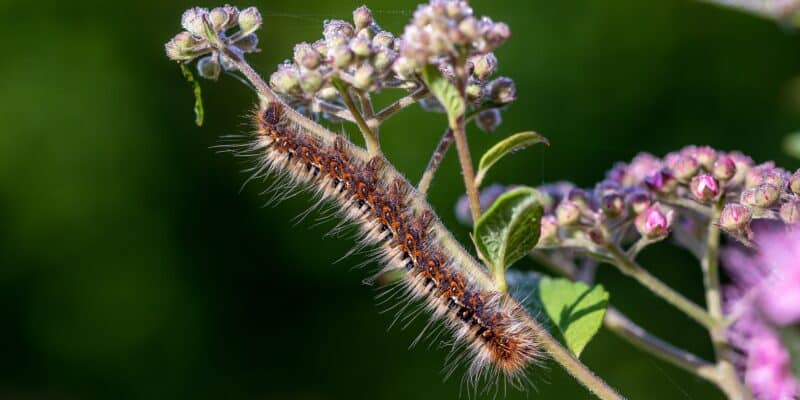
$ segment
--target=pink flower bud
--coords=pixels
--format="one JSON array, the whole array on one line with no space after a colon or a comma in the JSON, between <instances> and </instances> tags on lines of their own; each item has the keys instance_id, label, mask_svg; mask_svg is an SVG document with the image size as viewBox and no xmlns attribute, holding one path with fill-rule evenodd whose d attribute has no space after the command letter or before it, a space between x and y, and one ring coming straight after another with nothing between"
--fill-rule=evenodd
<instances>
[{"instance_id":1,"label":"pink flower bud","mask_svg":"<svg viewBox=\"0 0 800 400\"><path fill-rule=\"evenodd\" d=\"M670 193L675 190L677 183L676 179L668 169L662 169L645 178L645 185L651 190L662 193Z\"/></svg>"},{"instance_id":2,"label":"pink flower bud","mask_svg":"<svg viewBox=\"0 0 800 400\"><path fill-rule=\"evenodd\" d=\"M720 216L719 222L722 229L731 232L736 232L741 231L747 228L752 218L752 213L749 208L737 203L729 203L724 208Z\"/></svg>"},{"instance_id":3,"label":"pink flower bud","mask_svg":"<svg viewBox=\"0 0 800 400\"><path fill-rule=\"evenodd\" d=\"M610 217L614 217L618 216L624 212L625 208L625 203L623 197L617 193L607 193L602 197L600 201L603 212Z\"/></svg>"},{"instance_id":4,"label":"pink flower bud","mask_svg":"<svg viewBox=\"0 0 800 400\"><path fill-rule=\"evenodd\" d=\"M767 183L763 183L755 188L755 195L754 204L759 207L766 208L773 206L780 198L781 190L777 186Z\"/></svg>"},{"instance_id":5,"label":"pink flower bud","mask_svg":"<svg viewBox=\"0 0 800 400\"><path fill-rule=\"evenodd\" d=\"M651 239L660 239L666 237L669 231L673 216L673 211L660 205L659 203L655 203L642 213L637 216L635 220L635 224L638 231L642 236Z\"/></svg>"},{"instance_id":6,"label":"pink flower bud","mask_svg":"<svg viewBox=\"0 0 800 400\"><path fill-rule=\"evenodd\" d=\"M796 194L800 194L800 169L798 169L791 177L789 181L788 187L791 192Z\"/></svg>"},{"instance_id":7,"label":"pink flower bud","mask_svg":"<svg viewBox=\"0 0 800 400\"><path fill-rule=\"evenodd\" d=\"M736 164L731 157L726 156L720 158L716 160L713 166L713 174L715 178L721 181L728 181L736 175Z\"/></svg>"},{"instance_id":8,"label":"pink flower bud","mask_svg":"<svg viewBox=\"0 0 800 400\"><path fill-rule=\"evenodd\" d=\"M240 12L238 16L238 24L241 30L243 35L249 34L254 32L260 28L262 23L262 17L260 13L257 8L253 7L248 7Z\"/></svg>"},{"instance_id":9,"label":"pink flower bud","mask_svg":"<svg viewBox=\"0 0 800 400\"><path fill-rule=\"evenodd\" d=\"M373 16L371 10L365 6L362 6L353 11L353 19L356 29L362 29L367 27L373 23Z\"/></svg>"},{"instance_id":10,"label":"pink flower bud","mask_svg":"<svg viewBox=\"0 0 800 400\"><path fill-rule=\"evenodd\" d=\"M200 38L205 38L205 20L208 15L208 10L204 8L194 7L186 10L182 16L182 27L188 32L194 36Z\"/></svg>"},{"instance_id":11,"label":"pink flower bud","mask_svg":"<svg viewBox=\"0 0 800 400\"><path fill-rule=\"evenodd\" d=\"M559 241L559 237L558 233L559 227L558 222L555 216L551 215L546 215L542 217L540 225L540 232L539 243L556 243Z\"/></svg>"},{"instance_id":12,"label":"pink flower bud","mask_svg":"<svg viewBox=\"0 0 800 400\"><path fill-rule=\"evenodd\" d=\"M562 226L569 226L577 223L580 219L581 213L581 209L576 203L569 201L562 201L556 208L555 212L558 223Z\"/></svg>"},{"instance_id":13,"label":"pink flower bud","mask_svg":"<svg viewBox=\"0 0 800 400\"><path fill-rule=\"evenodd\" d=\"M716 198L719 193L719 186L717 180L711 176L703 174L695 177L691 180L690 189L693 196L700 202L706 202Z\"/></svg>"},{"instance_id":14,"label":"pink flower bud","mask_svg":"<svg viewBox=\"0 0 800 400\"><path fill-rule=\"evenodd\" d=\"M787 224L795 224L800 222L800 200L794 199L785 203L781 206L779 214L782 221Z\"/></svg>"},{"instance_id":15,"label":"pink flower bud","mask_svg":"<svg viewBox=\"0 0 800 400\"><path fill-rule=\"evenodd\" d=\"M640 214L646 210L651 206L652 202L650 194L641 189L637 189L630 193L626 197L626 203L628 203L635 214Z\"/></svg>"},{"instance_id":16,"label":"pink flower bud","mask_svg":"<svg viewBox=\"0 0 800 400\"><path fill-rule=\"evenodd\" d=\"M689 181L698 171L699 167L699 163L695 158L688 156L680 156L674 164L673 169L674 176L679 180L685 182Z\"/></svg>"}]
</instances>

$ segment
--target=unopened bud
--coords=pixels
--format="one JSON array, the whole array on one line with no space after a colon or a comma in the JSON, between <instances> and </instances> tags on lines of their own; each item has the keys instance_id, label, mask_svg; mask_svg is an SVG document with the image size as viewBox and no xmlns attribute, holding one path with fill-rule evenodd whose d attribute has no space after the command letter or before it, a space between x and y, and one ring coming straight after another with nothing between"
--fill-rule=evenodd
<instances>
[{"instance_id":1,"label":"unopened bud","mask_svg":"<svg viewBox=\"0 0 800 400\"><path fill-rule=\"evenodd\" d=\"M328 85L320 89L317 93L317 97L321 98L321 99L329 101L333 101L337 100L339 96L339 92L335 87Z\"/></svg>"},{"instance_id":2,"label":"unopened bud","mask_svg":"<svg viewBox=\"0 0 800 400\"><path fill-rule=\"evenodd\" d=\"M509 39L511 35L510 29L508 25L501 22L492 24L485 34L485 39L491 48L495 48L499 46Z\"/></svg>"},{"instance_id":3,"label":"unopened bud","mask_svg":"<svg viewBox=\"0 0 800 400\"><path fill-rule=\"evenodd\" d=\"M620 215L624 212L625 208L625 204L624 200L622 196L616 193L608 193L603 195L600 201L603 212L607 215L611 217L615 217Z\"/></svg>"},{"instance_id":4,"label":"unopened bud","mask_svg":"<svg viewBox=\"0 0 800 400\"><path fill-rule=\"evenodd\" d=\"M583 189L577 188L572 188L567 192L566 199L570 202L576 205L583 210L589 209L589 195Z\"/></svg>"},{"instance_id":5,"label":"unopened bud","mask_svg":"<svg viewBox=\"0 0 800 400\"><path fill-rule=\"evenodd\" d=\"M194 7L186 10L182 16L181 24L185 30L196 37L205 38L205 19L208 14L208 10L204 8Z\"/></svg>"},{"instance_id":6,"label":"unopened bud","mask_svg":"<svg viewBox=\"0 0 800 400\"><path fill-rule=\"evenodd\" d=\"M570 201L562 201L556 208L555 212L558 223L562 226L568 226L572 225L576 223L580 220L581 212L580 207L576 204Z\"/></svg>"},{"instance_id":7,"label":"unopened bud","mask_svg":"<svg viewBox=\"0 0 800 400\"><path fill-rule=\"evenodd\" d=\"M650 207L652 203L651 196L645 191L641 189L637 189L630 193L626 197L626 201L630 206L632 211L636 214L640 214L646 210Z\"/></svg>"},{"instance_id":8,"label":"unopened bud","mask_svg":"<svg viewBox=\"0 0 800 400\"><path fill-rule=\"evenodd\" d=\"M169 41L165 46L165 50L168 57L169 58L174 61L187 61L191 60L196 56L194 51L199 43L199 40L189 33L184 31L178 34Z\"/></svg>"},{"instance_id":9,"label":"unopened bud","mask_svg":"<svg viewBox=\"0 0 800 400\"><path fill-rule=\"evenodd\" d=\"M461 21L458 26L458 30L464 35L464 37L471 41L473 41L480 36L480 29L479 24L477 19L471 16L469 16Z\"/></svg>"},{"instance_id":10,"label":"unopened bud","mask_svg":"<svg viewBox=\"0 0 800 400\"><path fill-rule=\"evenodd\" d=\"M789 181L788 187L791 192L796 194L800 194L800 169L799 169L792 175Z\"/></svg>"},{"instance_id":11,"label":"unopened bud","mask_svg":"<svg viewBox=\"0 0 800 400\"><path fill-rule=\"evenodd\" d=\"M343 69L347 68L350 64L353 58L353 54L347 46L339 46L332 51L330 56L332 60L334 65L338 68Z\"/></svg>"},{"instance_id":12,"label":"unopened bud","mask_svg":"<svg viewBox=\"0 0 800 400\"><path fill-rule=\"evenodd\" d=\"M731 157L725 156L718 159L714 162L713 169L713 174L715 178L721 181L727 181L734 177L736 173L736 165L734 161Z\"/></svg>"},{"instance_id":13,"label":"unopened bud","mask_svg":"<svg viewBox=\"0 0 800 400\"><path fill-rule=\"evenodd\" d=\"M701 146L703 147L696 148L694 153L694 157L700 165L707 171L711 171L713 167L717 157L717 152L712 148L708 146Z\"/></svg>"},{"instance_id":14,"label":"unopened bud","mask_svg":"<svg viewBox=\"0 0 800 400\"><path fill-rule=\"evenodd\" d=\"M258 51L258 36L255 34L251 34L239 39L236 43L236 47L237 47L244 52L249 53Z\"/></svg>"},{"instance_id":15,"label":"unopened bud","mask_svg":"<svg viewBox=\"0 0 800 400\"><path fill-rule=\"evenodd\" d=\"M218 7L211 10L208 14L208 20L214 30L218 32L223 31L228 24L229 20L229 14L223 7Z\"/></svg>"},{"instance_id":16,"label":"unopened bud","mask_svg":"<svg viewBox=\"0 0 800 400\"><path fill-rule=\"evenodd\" d=\"M785 177L783 171L777 168L773 168L764 172L762 175L762 183L766 183L771 184L779 188L784 188L786 183L784 179Z\"/></svg>"},{"instance_id":17,"label":"unopened bud","mask_svg":"<svg viewBox=\"0 0 800 400\"><path fill-rule=\"evenodd\" d=\"M200 59L197 64L197 68L198 74L202 77L206 79L217 80L221 72L221 68L214 55L210 55Z\"/></svg>"},{"instance_id":18,"label":"unopened bud","mask_svg":"<svg viewBox=\"0 0 800 400\"><path fill-rule=\"evenodd\" d=\"M467 84L465 92L469 101L474 101L480 97L483 93L483 89L479 83L475 82L471 82Z\"/></svg>"},{"instance_id":19,"label":"unopened bud","mask_svg":"<svg viewBox=\"0 0 800 400\"><path fill-rule=\"evenodd\" d=\"M358 68L354 74L353 79L353 84L356 88L361 89L368 89L371 85L373 81L373 77L375 73L374 67L368 64L364 64Z\"/></svg>"},{"instance_id":20,"label":"unopened bud","mask_svg":"<svg viewBox=\"0 0 800 400\"><path fill-rule=\"evenodd\" d=\"M479 113L476 120L476 124L479 128L485 132L492 133L498 128L502 121L501 112L497 109L489 109Z\"/></svg>"},{"instance_id":21,"label":"unopened bud","mask_svg":"<svg viewBox=\"0 0 800 400\"><path fill-rule=\"evenodd\" d=\"M328 42L336 37L343 37L347 39L352 38L354 34L354 30L353 26L345 21L341 20L326 20L323 25L323 35Z\"/></svg>"},{"instance_id":22,"label":"unopened bud","mask_svg":"<svg viewBox=\"0 0 800 400\"><path fill-rule=\"evenodd\" d=\"M677 186L677 181L670 171L666 169L662 169L657 172L645 178L645 185L652 190L661 193L670 193L674 191Z\"/></svg>"},{"instance_id":23,"label":"unopened bud","mask_svg":"<svg viewBox=\"0 0 800 400\"><path fill-rule=\"evenodd\" d=\"M373 45L379 47L386 47L392 49L394 48L394 43L395 37L389 32L385 31L381 31L376 34L372 40Z\"/></svg>"},{"instance_id":24,"label":"unopened bud","mask_svg":"<svg viewBox=\"0 0 800 400\"><path fill-rule=\"evenodd\" d=\"M357 37L352 39L349 43L349 47L352 52L358 57L365 58L370 56L372 51L371 46L371 41L367 39L361 37Z\"/></svg>"},{"instance_id":25,"label":"unopened bud","mask_svg":"<svg viewBox=\"0 0 800 400\"><path fill-rule=\"evenodd\" d=\"M592 243L599 246L603 246L607 244L609 237L609 232L602 226L596 226L591 228L586 232L587 236Z\"/></svg>"},{"instance_id":26,"label":"unopened bud","mask_svg":"<svg viewBox=\"0 0 800 400\"><path fill-rule=\"evenodd\" d=\"M497 60L496 56L492 53L486 53L488 54L479 55L472 57L470 61L473 65L473 75L478 79L482 81L494 73L497 67Z\"/></svg>"},{"instance_id":27,"label":"unopened bud","mask_svg":"<svg viewBox=\"0 0 800 400\"><path fill-rule=\"evenodd\" d=\"M773 206L780 198L781 190L777 187L771 184L765 183L754 188L754 205L758 207L765 208Z\"/></svg>"},{"instance_id":28,"label":"unopened bud","mask_svg":"<svg viewBox=\"0 0 800 400\"><path fill-rule=\"evenodd\" d=\"M729 203L724 208L720 216L720 220L719 222L722 229L731 232L736 232L744 230L749 224L752 218L752 213L748 207L737 203Z\"/></svg>"},{"instance_id":29,"label":"unopened bud","mask_svg":"<svg viewBox=\"0 0 800 400\"><path fill-rule=\"evenodd\" d=\"M387 71L392 65L396 58L396 53L390 49L385 47L378 50L373 57L372 64L380 73Z\"/></svg>"},{"instance_id":30,"label":"unopened bud","mask_svg":"<svg viewBox=\"0 0 800 400\"><path fill-rule=\"evenodd\" d=\"M306 93L314 93L320 89L322 85L322 76L319 71L313 70L307 70L300 75L300 86L302 90Z\"/></svg>"},{"instance_id":31,"label":"unopened bud","mask_svg":"<svg viewBox=\"0 0 800 400\"><path fill-rule=\"evenodd\" d=\"M539 243L547 244L551 244L559 242L559 227L558 222L555 216L551 215L546 215L542 217L540 224L540 232Z\"/></svg>"},{"instance_id":32,"label":"unopened bud","mask_svg":"<svg viewBox=\"0 0 800 400\"><path fill-rule=\"evenodd\" d=\"M634 222L638 232L644 237L648 239L659 239L663 238L668 234L673 214L673 210L662 207L660 204L656 203L636 217Z\"/></svg>"},{"instance_id":33,"label":"unopened bud","mask_svg":"<svg viewBox=\"0 0 800 400\"><path fill-rule=\"evenodd\" d=\"M353 11L353 19L356 29L362 29L367 27L373 23L373 16L371 10L365 6L362 6Z\"/></svg>"},{"instance_id":34,"label":"unopened bud","mask_svg":"<svg viewBox=\"0 0 800 400\"><path fill-rule=\"evenodd\" d=\"M316 69L319 65L321 61L321 56L310 44L303 42L304 43L297 44L294 49L294 61L299 65L305 68L310 69Z\"/></svg>"},{"instance_id":35,"label":"unopened bud","mask_svg":"<svg viewBox=\"0 0 800 400\"><path fill-rule=\"evenodd\" d=\"M513 102L516 98L516 87L514 81L509 78L501 77L490 82L487 88L491 101L501 104L507 104Z\"/></svg>"},{"instance_id":36,"label":"unopened bud","mask_svg":"<svg viewBox=\"0 0 800 400\"><path fill-rule=\"evenodd\" d=\"M260 28L262 23L262 17L260 13L257 8L253 7L248 7L240 12L238 18L238 25L241 30L243 35L249 34L254 32Z\"/></svg>"},{"instance_id":37,"label":"unopened bud","mask_svg":"<svg viewBox=\"0 0 800 400\"><path fill-rule=\"evenodd\" d=\"M223 30L227 30L235 27L238 23L238 18L239 12L238 8L230 5L225 5L222 9L226 12L227 16L227 23L223 26Z\"/></svg>"},{"instance_id":38,"label":"unopened bud","mask_svg":"<svg viewBox=\"0 0 800 400\"><path fill-rule=\"evenodd\" d=\"M703 174L696 176L691 180L690 189L693 196L700 202L707 202L717 197L719 193L719 184L712 176Z\"/></svg>"},{"instance_id":39,"label":"unopened bud","mask_svg":"<svg viewBox=\"0 0 800 400\"><path fill-rule=\"evenodd\" d=\"M401 77L405 78L413 76L419 66L416 62L409 58L401 56L397 58L392 67L395 72Z\"/></svg>"},{"instance_id":40,"label":"unopened bud","mask_svg":"<svg viewBox=\"0 0 800 400\"><path fill-rule=\"evenodd\" d=\"M673 169L674 176L679 180L683 182L688 182L698 171L700 165L696 159L690 156L680 156L675 163Z\"/></svg>"},{"instance_id":41,"label":"unopened bud","mask_svg":"<svg viewBox=\"0 0 800 400\"><path fill-rule=\"evenodd\" d=\"M295 67L287 64L279 65L278 70L271 75L270 80L270 85L276 89L279 93L290 94L298 92L300 88L299 74Z\"/></svg>"},{"instance_id":42,"label":"unopened bud","mask_svg":"<svg viewBox=\"0 0 800 400\"><path fill-rule=\"evenodd\" d=\"M779 214L782 221L787 224L795 224L800 222L800 200L794 199L785 203L781 206Z\"/></svg>"}]
</instances>

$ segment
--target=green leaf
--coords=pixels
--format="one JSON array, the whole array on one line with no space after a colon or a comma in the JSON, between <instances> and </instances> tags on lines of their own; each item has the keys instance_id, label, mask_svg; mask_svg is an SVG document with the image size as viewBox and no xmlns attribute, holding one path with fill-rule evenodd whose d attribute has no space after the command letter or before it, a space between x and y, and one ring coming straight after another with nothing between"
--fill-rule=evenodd
<instances>
[{"instance_id":1,"label":"green leaf","mask_svg":"<svg viewBox=\"0 0 800 400\"><path fill-rule=\"evenodd\" d=\"M796 158L800 159L800 132L795 132L785 137L783 144L784 151L789 155Z\"/></svg>"},{"instance_id":2,"label":"green leaf","mask_svg":"<svg viewBox=\"0 0 800 400\"><path fill-rule=\"evenodd\" d=\"M547 138L537 133L528 131L530 132L523 132L512 135L500 141L494 145L484 153L479 162L478 171L476 177L476 183L478 187L489 169L498 161L505 156L513 153L535 144L539 143L543 143L549 146L549 142Z\"/></svg>"},{"instance_id":3,"label":"green leaf","mask_svg":"<svg viewBox=\"0 0 800 400\"><path fill-rule=\"evenodd\" d=\"M436 66L427 64L423 70L423 79L430 90L445 109L447 113L450 127L456 127L458 117L464 114L466 108L465 103L454 84L442 74Z\"/></svg>"},{"instance_id":4,"label":"green leaf","mask_svg":"<svg viewBox=\"0 0 800 400\"><path fill-rule=\"evenodd\" d=\"M180 63L179 65L181 69L183 75L189 83L193 85L193 90L195 99L194 110L196 118L195 117L195 122L197 126L202 126L204 119L204 110L202 100L202 95L201 88L199 82L195 79L193 74L187 65Z\"/></svg>"},{"instance_id":5,"label":"green leaf","mask_svg":"<svg viewBox=\"0 0 800 400\"><path fill-rule=\"evenodd\" d=\"M502 273L511 264L531 251L538 241L540 232L540 221L543 210L539 202L539 195L536 190L529 188L519 188L502 194L479 220L475 225L473 237L480 256L488 265L495 276Z\"/></svg>"},{"instance_id":6,"label":"green leaf","mask_svg":"<svg viewBox=\"0 0 800 400\"><path fill-rule=\"evenodd\" d=\"M561 278L542 278L539 282L539 299L546 313L550 318L558 332L559 338L576 356L580 356L582 351L602 325L608 303L609 295L600 284L591 288L582 282L574 282Z\"/></svg>"}]
</instances>

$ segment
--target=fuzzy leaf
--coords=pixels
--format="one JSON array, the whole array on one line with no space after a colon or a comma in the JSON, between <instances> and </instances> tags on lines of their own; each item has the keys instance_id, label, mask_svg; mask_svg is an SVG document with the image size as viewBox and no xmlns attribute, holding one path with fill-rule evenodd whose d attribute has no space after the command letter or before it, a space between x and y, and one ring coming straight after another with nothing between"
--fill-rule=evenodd
<instances>
[{"instance_id":1,"label":"fuzzy leaf","mask_svg":"<svg viewBox=\"0 0 800 400\"><path fill-rule=\"evenodd\" d=\"M539 299L545 311L557 329L561 340L576 356L580 356L582 351L601 326L604 318L608 302L609 295L600 284L591 288L582 282L574 282L561 278L544 278L539 281Z\"/></svg>"},{"instance_id":2,"label":"fuzzy leaf","mask_svg":"<svg viewBox=\"0 0 800 400\"><path fill-rule=\"evenodd\" d=\"M475 225L473 236L478 251L493 273L503 270L532 250L538 241L540 232L540 222L543 210L539 200L539 195L536 190L529 188L520 188L508 192L501 195L479 220Z\"/></svg>"},{"instance_id":3,"label":"fuzzy leaf","mask_svg":"<svg viewBox=\"0 0 800 400\"><path fill-rule=\"evenodd\" d=\"M476 182L480 183L490 168L498 161L505 156L513 153L535 144L539 143L543 143L549 146L549 142L547 138L537 133L528 131L530 132L523 132L512 135L500 141L494 145L484 153L480 160L477 174Z\"/></svg>"},{"instance_id":4,"label":"fuzzy leaf","mask_svg":"<svg viewBox=\"0 0 800 400\"><path fill-rule=\"evenodd\" d=\"M466 107L463 99L459 94L458 90L453 83L444 76L442 74L436 66L430 64L425 66L423 73L423 79L431 92L442 105L446 111L450 127L456 127L458 117L464 114Z\"/></svg>"},{"instance_id":5,"label":"fuzzy leaf","mask_svg":"<svg viewBox=\"0 0 800 400\"><path fill-rule=\"evenodd\" d=\"M189 83L193 85L193 90L195 99L194 110L196 118L195 117L195 122L198 127L203 125L204 117L204 111L202 99L202 94L200 85L189 68L184 63L179 63L182 73L185 78Z\"/></svg>"}]
</instances>

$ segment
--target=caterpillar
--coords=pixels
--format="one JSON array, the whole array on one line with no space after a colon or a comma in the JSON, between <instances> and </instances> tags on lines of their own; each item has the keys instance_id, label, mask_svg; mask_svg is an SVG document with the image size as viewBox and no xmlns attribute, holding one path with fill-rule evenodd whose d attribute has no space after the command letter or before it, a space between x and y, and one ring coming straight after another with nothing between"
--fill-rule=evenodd
<instances>
[{"instance_id":1,"label":"caterpillar","mask_svg":"<svg viewBox=\"0 0 800 400\"><path fill-rule=\"evenodd\" d=\"M496 292L489 274L455 239L441 223L424 198L403 176L380 156L371 156L364 150L352 144L343 136L332 132L303 116L277 98L261 94L259 106L253 113L254 137L248 144L245 153L255 156L257 173L268 172L284 175L292 188L303 187L336 204L345 220L355 224L360 228L364 244L377 245L376 252L382 265L380 273L404 271L400 286L409 301L419 301L430 311L432 321L441 320L454 336L454 344L466 351L450 354L452 366L464 361L469 365L465 378L477 383L480 378L503 377L515 387L521 387L527 380L523 369L540 359L541 352L537 337L538 327L526 310L510 296Z\"/></svg>"}]
</instances>

